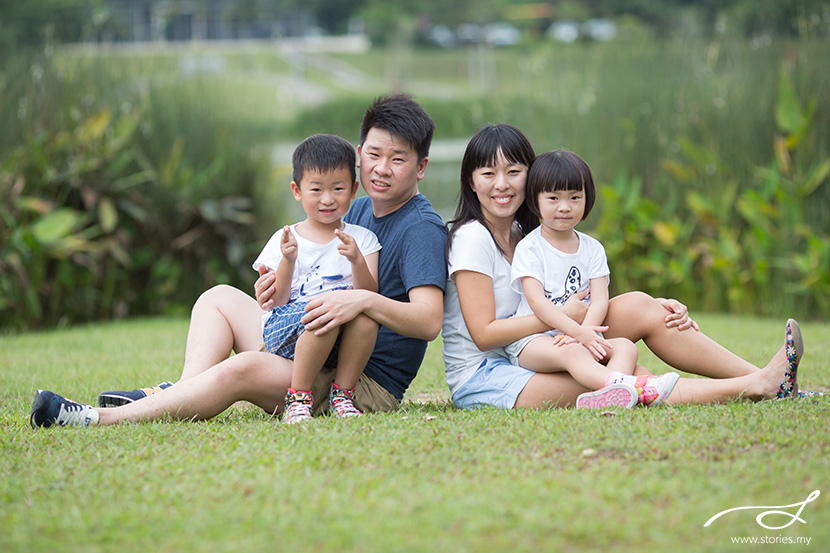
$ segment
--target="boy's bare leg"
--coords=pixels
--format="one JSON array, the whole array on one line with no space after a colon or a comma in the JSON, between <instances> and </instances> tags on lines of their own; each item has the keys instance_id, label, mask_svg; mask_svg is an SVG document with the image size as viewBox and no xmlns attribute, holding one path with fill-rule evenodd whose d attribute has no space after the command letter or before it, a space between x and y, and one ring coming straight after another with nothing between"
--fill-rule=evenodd
<instances>
[{"instance_id":1,"label":"boy's bare leg","mask_svg":"<svg viewBox=\"0 0 830 553\"><path fill-rule=\"evenodd\" d=\"M263 313L254 299L243 292L230 286L221 285L212 288L203 293L193 306L187 338L184 363L180 381L186 380L229 358L231 352L239 353L259 350L262 337L261 320Z\"/></svg>"},{"instance_id":2,"label":"boy's bare leg","mask_svg":"<svg viewBox=\"0 0 830 553\"><path fill-rule=\"evenodd\" d=\"M375 347L378 329L378 325L372 318L360 313L355 319L343 325L338 355L338 362L334 381L342 390L350 390L354 388L368 361Z\"/></svg>"},{"instance_id":3,"label":"boy's bare leg","mask_svg":"<svg viewBox=\"0 0 830 553\"><path fill-rule=\"evenodd\" d=\"M199 420L208 419L222 412L237 401L248 401L260 407L269 413L275 414L283 410L285 394L291 380L292 366L290 361L272 354L256 352L246 352L234 356L175 385L141 400L114 408L99 408L99 424L106 425L128 422L148 421L167 418L186 420Z\"/></svg>"},{"instance_id":4,"label":"boy's bare leg","mask_svg":"<svg viewBox=\"0 0 830 553\"><path fill-rule=\"evenodd\" d=\"M667 328L664 319L669 312L653 298L641 292L631 292L613 298L609 303L608 313L605 322L609 329L605 334L606 338L625 337L636 343L641 338L650 350L656 354L662 361L679 370L712 378L729 378L748 375L758 372L759 368L736 355L714 341L701 332L692 329L680 331L675 328ZM773 368L786 367L786 357L779 352L768 365Z\"/></svg>"},{"instance_id":5,"label":"boy's bare leg","mask_svg":"<svg viewBox=\"0 0 830 553\"><path fill-rule=\"evenodd\" d=\"M313 332L306 331L302 332L297 340L295 347L293 375L291 379L291 388L300 391L310 391L316 377L323 367L333 347L338 335L339 330L335 329L317 337Z\"/></svg>"}]
</instances>

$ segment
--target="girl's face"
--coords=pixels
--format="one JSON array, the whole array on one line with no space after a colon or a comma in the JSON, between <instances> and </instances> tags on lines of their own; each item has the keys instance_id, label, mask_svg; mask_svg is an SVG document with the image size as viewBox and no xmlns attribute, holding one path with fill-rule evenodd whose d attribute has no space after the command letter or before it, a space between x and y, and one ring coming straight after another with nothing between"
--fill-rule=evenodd
<instances>
[{"instance_id":1,"label":"girl's face","mask_svg":"<svg viewBox=\"0 0 830 553\"><path fill-rule=\"evenodd\" d=\"M515 214L524 201L525 195L525 187L528 170L526 165L518 163L511 163L500 153L494 166L479 167L472 172L472 186L479 200L485 219L491 223L508 220L512 223Z\"/></svg>"},{"instance_id":2,"label":"girl's face","mask_svg":"<svg viewBox=\"0 0 830 553\"><path fill-rule=\"evenodd\" d=\"M541 192L538 197L538 204L542 222L543 231L556 233L569 232L582 220L585 210L585 191L573 190L561 190L550 192Z\"/></svg>"}]
</instances>

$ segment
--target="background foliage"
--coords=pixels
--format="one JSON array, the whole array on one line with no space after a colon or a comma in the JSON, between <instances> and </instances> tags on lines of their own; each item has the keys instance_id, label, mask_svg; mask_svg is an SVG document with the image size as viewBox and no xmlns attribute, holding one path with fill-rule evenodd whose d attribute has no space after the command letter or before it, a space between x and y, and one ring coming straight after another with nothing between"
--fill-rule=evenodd
<instances>
[{"instance_id":1,"label":"background foliage","mask_svg":"<svg viewBox=\"0 0 830 553\"><path fill-rule=\"evenodd\" d=\"M588 159L601 186L601 200L584 228L605 242L612 266L614 292L638 289L683 300L696 309L823 318L830 312L830 107L826 28L830 17L812 2L774 3L793 12L794 29L739 24L742 2L727 2L715 11L708 3L680 2L696 22L675 24L672 37L659 38L658 25L642 12L637 19L655 32L606 43L557 44L528 32L520 45L502 49L480 46L442 50L398 42L362 53L325 54L282 49L272 44L164 44L139 47L67 47L50 30L48 0L26 3L30 15L14 20L22 7L0 11L0 36L15 48L0 49L0 237L0 328L25 328L187 309L201 291L220 281L251 289L250 261L272 230L301 216L287 193L287 158L296 142L315 132L334 132L355 141L361 114L371 99L386 91L404 90L415 94L437 122L436 142L422 190L448 219L455 200L460 152L475 128L486 122L506 121L526 131L538 151L567 147ZM614 15L613 2L594 2L583 15ZM469 17L464 1L442 16L449 22ZM28 49L11 36L41 37ZM15 20L41 31L30 34L15 31ZM494 1L489 7L496 18L507 7ZM671 2L642 2L641 6L675 5ZM424 3L427 15L442 6ZM567 1L556 7L568 14Z\"/></svg>"}]
</instances>

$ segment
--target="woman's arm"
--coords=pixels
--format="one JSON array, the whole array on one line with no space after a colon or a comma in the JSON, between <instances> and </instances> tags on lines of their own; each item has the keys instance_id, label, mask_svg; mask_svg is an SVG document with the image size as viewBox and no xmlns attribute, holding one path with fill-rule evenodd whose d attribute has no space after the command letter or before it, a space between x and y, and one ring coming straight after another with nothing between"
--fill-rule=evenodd
<instances>
[{"instance_id":1,"label":"woman's arm","mask_svg":"<svg viewBox=\"0 0 830 553\"><path fill-rule=\"evenodd\" d=\"M551 329L534 316L516 317L504 319L496 319L496 305L492 278L482 273L466 270L461 270L454 273L462 315L471 337L480 350L485 351L508 345L531 334L540 333Z\"/></svg>"}]
</instances>

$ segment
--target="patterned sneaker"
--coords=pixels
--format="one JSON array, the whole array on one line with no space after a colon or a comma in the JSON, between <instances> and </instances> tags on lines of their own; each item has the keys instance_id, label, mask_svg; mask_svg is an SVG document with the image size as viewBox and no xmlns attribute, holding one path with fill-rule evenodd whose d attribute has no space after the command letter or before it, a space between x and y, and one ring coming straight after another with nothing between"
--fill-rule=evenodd
<instances>
[{"instance_id":1,"label":"patterned sneaker","mask_svg":"<svg viewBox=\"0 0 830 553\"><path fill-rule=\"evenodd\" d=\"M313 399L310 391L299 391L289 387L286 394L285 403L286 407L281 421L285 424L294 424L309 420L313 417L311 413Z\"/></svg>"},{"instance_id":2,"label":"patterned sneaker","mask_svg":"<svg viewBox=\"0 0 830 553\"><path fill-rule=\"evenodd\" d=\"M799 397L797 379L797 372L799 363L804 352L804 347L799 325L794 319L789 319L786 326L785 339L785 345L787 361L788 365L776 395L776 399Z\"/></svg>"},{"instance_id":3,"label":"patterned sneaker","mask_svg":"<svg viewBox=\"0 0 830 553\"><path fill-rule=\"evenodd\" d=\"M793 397L803 398L802 399L806 398L810 399L811 398L819 398L824 396L826 392L815 391L811 391L799 389L796 396Z\"/></svg>"},{"instance_id":4,"label":"patterned sneaker","mask_svg":"<svg viewBox=\"0 0 830 553\"><path fill-rule=\"evenodd\" d=\"M98 403L100 407L116 407L128 404L159 392L173 385L173 382L163 382L153 387L124 391L113 391L101 393L98 397Z\"/></svg>"},{"instance_id":5,"label":"patterned sneaker","mask_svg":"<svg viewBox=\"0 0 830 553\"><path fill-rule=\"evenodd\" d=\"M30 418L30 423L33 428L57 426L84 426L97 425L99 418L99 414L92 406L78 403L64 398L50 391L38 390L34 398Z\"/></svg>"},{"instance_id":6,"label":"patterned sneaker","mask_svg":"<svg viewBox=\"0 0 830 553\"><path fill-rule=\"evenodd\" d=\"M577 397L576 409L592 409L612 407L617 407L632 408L638 403L638 393L636 389L629 384L621 382L608 385L596 391L584 393Z\"/></svg>"},{"instance_id":7,"label":"patterned sneaker","mask_svg":"<svg viewBox=\"0 0 830 553\"><path fill-rule=\"evenodd\" d=\"M657 376L638 376L635 387L639 395L638 402L648 407L653 407L661 405L666 401L679 379L679 374L672 372Z\"/></svg>"},{"instance_id":8,"label":"patterned sneaker","mask_svg":"<svg viewBox=\"0 0 830 553\"><path fill-rule=\"evenodd\" d=\"M335 418L343 418L361 416L362 414L353 404L354 393L355 389L345 390L341 388L333 382L331 385L329 398L330 402L330 411Z\"/></svg>"}]
</instances>

